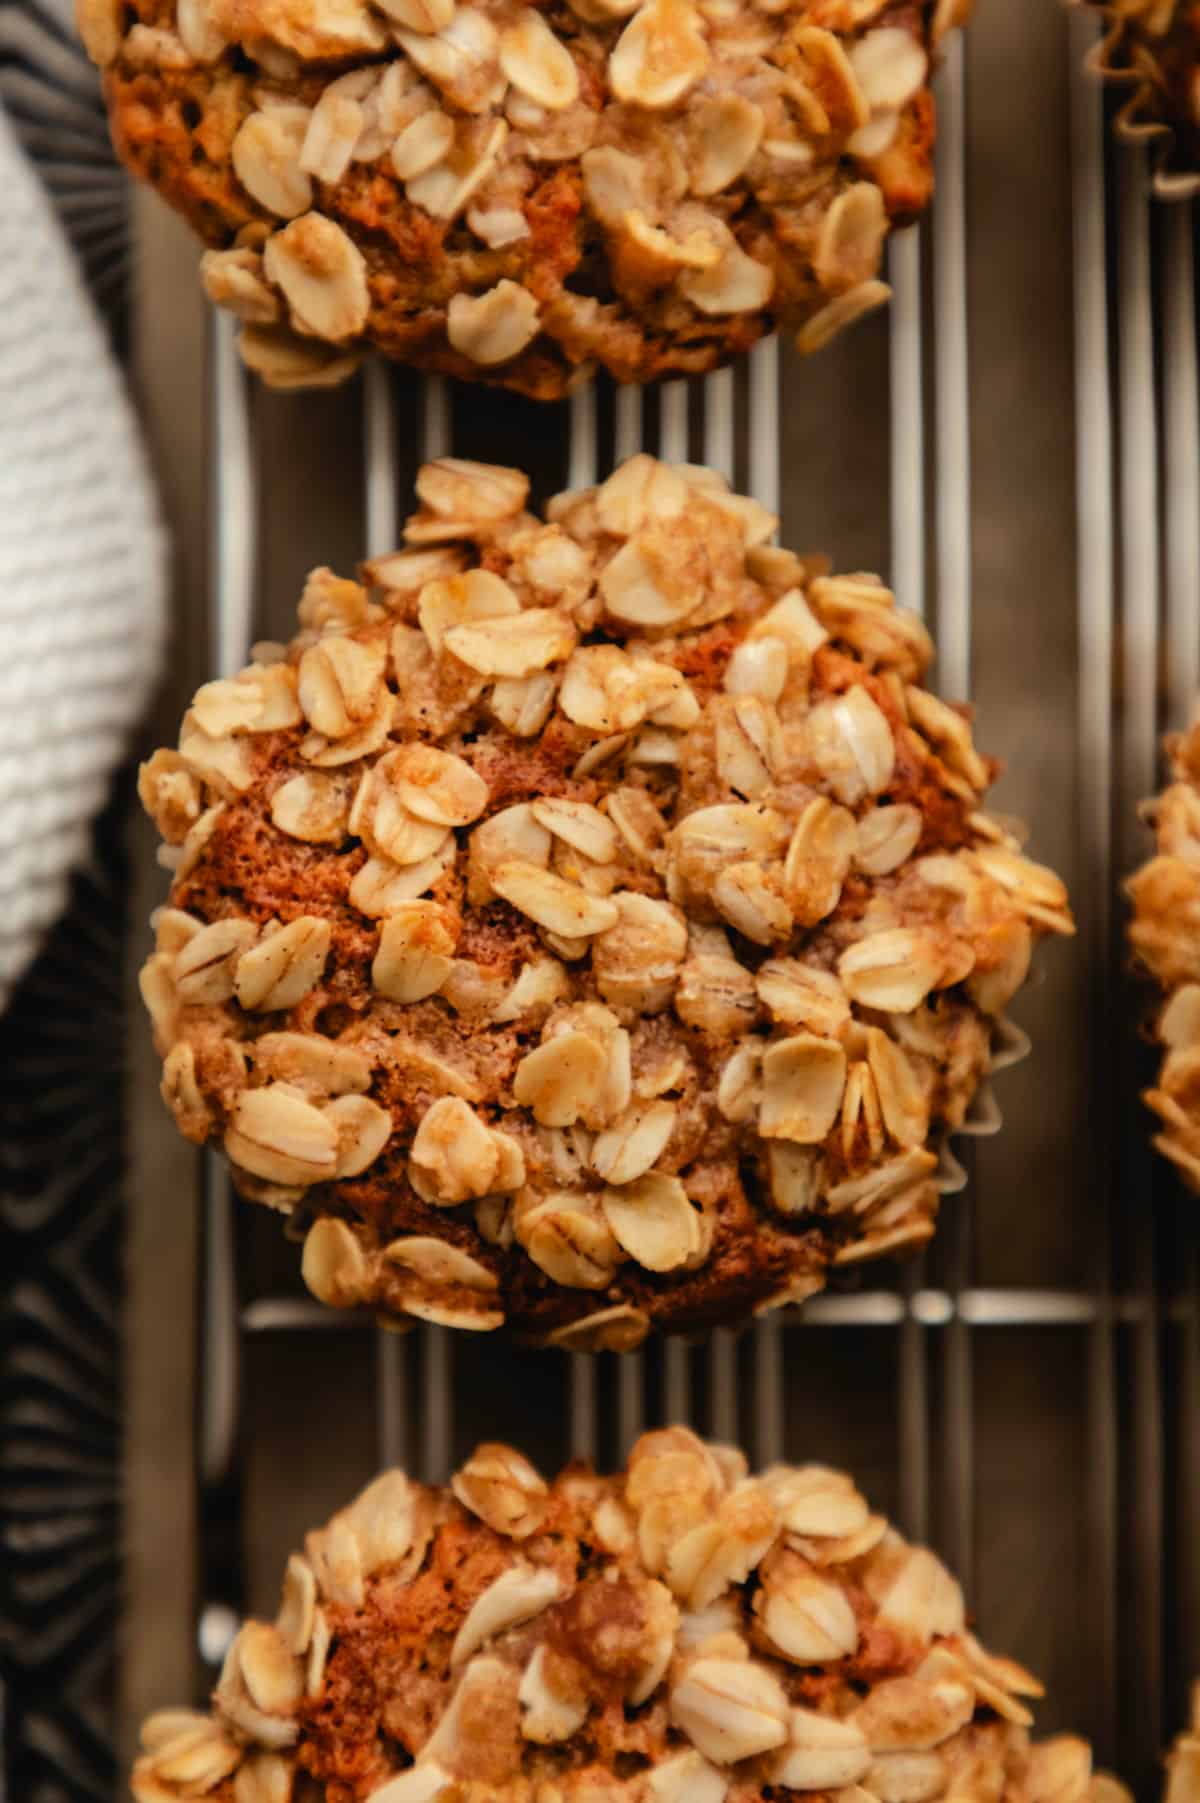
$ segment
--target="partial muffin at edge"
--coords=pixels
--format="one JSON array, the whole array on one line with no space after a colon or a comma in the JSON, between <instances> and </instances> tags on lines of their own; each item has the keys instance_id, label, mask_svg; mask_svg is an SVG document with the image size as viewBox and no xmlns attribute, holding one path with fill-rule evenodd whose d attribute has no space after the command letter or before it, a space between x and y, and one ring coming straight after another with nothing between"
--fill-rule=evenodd
<instances>
[{"instance_id":1,"label":"partial muffin at edge","mask_svg":"<svg viewBox=\"0 0 1200 1803\"><path fill-rule=\"evenodd\" d=\"M300 605L300 634L233 679L204 685L184 720L177 750L160 750L141 771L141 795L163 834L174 882L143 977L170 1106L190 1139L223 1143L244 1195L290 1214L310 1288L328 1302L579 1345L630 1346L653 1324L690 1333L812 1294L831 1272L926 1242L938 1214L938 1154L987 1074L1038 938L1073 931L1065 890L982 805L995 768L973 746L969 717L920 686L932 649L925 627L872 574L839 575L769 543L776 518L707 472L636 457L596 489L560 496L536 519L519 472L446 460L423 469L405 551L364 566L364 585L314 571Z\"/></svg>"},{"instance_id":2,"label":"partial muffin at edge","mask_svg":"<svg viewBox=\"0 0 1200 1803\"><path fill-rule=\"evenodd\" d=\"M850 1803L934 1803L944 1796L979 1803L1114 1803L1126 1793L1093 1774L1088 1742L1068 1736L1031 1744L1029 1701L1043 1689L1018 1663L989 1653L969 1629L960 1586L930 1551L910 1544L870 1507L849 1476L823 1466L775 1467L751 1479L742 1454L676 1427L642 1436L620 1475L604 1479L577 1462L548 1486L516 1450L482 1444L443 1490L414 1485L399 1470L383 1474L289 1558L277 1622L247 1621L232 1643L208 1713L165 1709L147 1720L132 1789L137 1803L167 1803L200 1793L218 1803L616 1803L756 1803L793 1795L837 1794Z\"/></svg>"},{"instance_id":3,"label":"partial muffin at edge","mask_svg":"<svg viewBox=\"0 0 1200 1803\"><path fill-rule=\"evenodd\" d=\"M743 0L557 0L526 6L510 0L130 0L79 0L82 34L103 72L115 143L124 160L187 217L209 246L202 272L210 298L241 316L244 357L271 384L294 387L340 380L369 346L416 366L555 399L597 363L625 382L706 371L744 350L777 325L796 330L808 350L888 297L878 271L887 231L919 214L931 192L934 113L929 81L935 45L966 11L966 0L812 0L760 7Z\"/></svg>"},{"instance_id":4,"label":"partial muffin at edge","mask_svg":"<svg viewBox=\"0 0 1200 1803\"><path fill-rule=\"evenodd\" d=\"M1159 985L1165 998L1155 1013L1151 1031L1164 1052L1156 1082L1143 1098L1162 1123L1153 1143L1177 1167L1191 1187L1200 1191L1200 721L1198 717L1186 733L1170 736L1164 741L1171 781L1143 810L1155 833L1156 852L1126 884L1133 911L1128 926L1129 942L1137 962Z\"/></svg>"},{"instance_id":5,"label":"partial muffin at edge","mask_svg":"<svg viewBox=\"0 0 1200 1803\"><path fill-rule=\"evenodd\" d=\"M1148 141L1153 149L1156 191L1162 198L1187 198L1200 186L1200 5L1194 0L1087 0L1105 18L1105 34L1088 60L1101 77L1128 92L1117 114L1117 134L1128 142Z\"/></svg>"}]
</instances>

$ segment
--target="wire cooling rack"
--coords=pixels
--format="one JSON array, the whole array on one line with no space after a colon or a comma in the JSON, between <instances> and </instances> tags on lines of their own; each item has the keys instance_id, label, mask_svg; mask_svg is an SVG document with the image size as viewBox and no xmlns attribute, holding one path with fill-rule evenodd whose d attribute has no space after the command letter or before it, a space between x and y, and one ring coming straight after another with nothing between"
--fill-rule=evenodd
<instances>
[{"instance_id":1,"label":"wire cooling rack","mask_svg":"<svg viewBox=\"0 0 1200 1803\"><path fill-rule=\"evenodd\" d=\"M1101 92L1078 73L1096 24L1033 0L991 0L965 40L952 40L938 82L937 196L929 220L890 247L891 310L807 366L769 342L737 370L643 394L600 383L551 410L372 367L344 396L283 400L250 391L223 318L209 332L207 648L190 622L191 683L240 666L252 638L284 633L305 567L392 549L420 460L447 451L531 465L539 496L596 479L637 448L709 463L783 515L785 541L886 571L901 600L928 613L938 642L937 687L978 703L977 739L1010 765L998 802L1030 818L1035 852L1069 873L1080 931L1074 946L1043 950L1044 983L1016 1009L1035 1039L1031 1060L995 1083L1005 1132L962 1149L967 1189L944 1202L938 1241L918 1262L867 1272L864 1289L814 1298L801 1313L693 1348L672 1342L623 1358L534 1354L429 1327L402 1339L330 1313L305 1299L274 1223L235 1207L220 1163L203 1160L196 1434L159 1415L154 1498L176 1497L182 1538L196 1530L186 1608L197 1689L207 1682L242 1607L269 1607L286 1546L382 1461L440 1480L479 1436L518 1438L547 1464L577 1452L611 1464L645 1425L682 1419L767 1459L841 1458L909 1533L932 1541L963 1577L988 1639L1035 1665L1051 1689L1039 1722L1090 1734L1102 1759L1152 1795L1159 1753L1200 1663L1200 1567L1191 1530L1200 1501L1200 1337L1192 1204L1153 1159L1136 1091L1146 1072L1135 1024L1145 1002L1125 971L1119 879L1146 852L1135 804L1156 786L1159 732L1188 718L1200 675L1200 431L1191 207L1152 204L1140 154L1110 149ZM135 1565L131 1614L162 1620L170 1602ZM167 486L187 500L177 419L150 393L151 412L173 419ZM160 1699L158 1670L126 1683L130 1709ZM133 1307L163 1307L162 1281L134 1286ZM171 387L161 346L150 358L151 386Z\"/></svg>"}]
</instances>

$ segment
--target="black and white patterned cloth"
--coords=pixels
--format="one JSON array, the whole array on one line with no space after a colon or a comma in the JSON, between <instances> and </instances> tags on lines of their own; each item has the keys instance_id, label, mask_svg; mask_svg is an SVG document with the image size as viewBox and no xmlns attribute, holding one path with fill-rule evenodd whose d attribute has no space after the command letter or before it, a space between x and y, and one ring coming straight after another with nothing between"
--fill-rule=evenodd
<instances>
[{"instance_id":1,"label":"black and white patterned cloth","mask_svg":"<svg viewBox=\"0 0 1200 1803\"><path fill-rule=\"evenodd\" d=\"M83 50L74 27L72 0L0 0L0 106L32 161L85 272L88 289L111 329L120 329L130 271L128 184L113 155L97 74Z\"/></svg>"},{"instance_id":2,"label":"black and white patterned cloth","mask_svg":"<svg viewBox=\"0 0 1200 1803\"><path fill-rule=\"evenodd\" d=\"M0 1008L0 1297L0 1801L18 1803L104 1803L123 1792L114 1751L115 1676L120 1627L121 1311L124 1205L124 971L128 889L123 840L133 784L124 760L159 664L165 628L165 545L156 499L118 361L131 256L126 181L113 160L96 76L76 38L67 0L0 1Z\"/></svg>"}]
</instances>

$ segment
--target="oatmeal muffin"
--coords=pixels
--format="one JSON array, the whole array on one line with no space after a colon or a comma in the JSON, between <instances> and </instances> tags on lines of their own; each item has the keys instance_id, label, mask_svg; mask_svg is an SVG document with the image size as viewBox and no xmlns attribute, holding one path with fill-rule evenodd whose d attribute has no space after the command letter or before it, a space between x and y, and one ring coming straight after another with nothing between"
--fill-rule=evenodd
<instances>
[{"instance_id":1,"label":"oatmeal muffin","mask_svg":"<svg viewBox=\"0 0 1200 1803\"><path fill-rule=\"evenodd\" d=\"M1153 1143L1177 1166L1191 1187L1200 1190L1200 939L1200 715L1186 733L1168 738L1165 745L1172 782L1144 810L1155 831L1158 852L1132 876L1126 888L1133 907L1128 936L1137 962L1160 984L1166 998L1155 1018L1152 1032L1165 1051L1156 1086L1143 1096L1163 1124Z\"/></svg>"},{"instance_id":2,"label":"oatmeal muffin","mask_svg":"<svg viewBox=\"0 0 1200 1803\"><path fill-rule=\"evenodd\" d=\"M934 115L929 66L941 36L964 15L970 0L807 0L757 6L744 0L170 0L79 0L81 32L104 77L115 142L126 162L186 215L210 247L200 266L209 297L242 317L242 355L271 384L293 387L340 380L368 345L417 366L554 399L597 363L625 382L710 370L779 325L796 330L807 351L888 297L878 273L886 233L920 213L931 192Z\"/></svg>"},{"instance_id":3,"label":"oatmeal muffin","mask_svg":"<svg viewBox=\"0 0 1200 1803\"><path fill-rule=\"evenodd\" d=\"M388 1471L289 1558L277 1622L247 1621L232 1644L208 1714L167 1709L146 1721L132 1788L138 1803L202 1796L216 1803L537 1803L748 1803L821 1792L865 1803L1090 1803L1115 1791L1092 1776L1089 1744L1068 1736L1031 1744L1028 1706L1042 1686L1015 1662L988 1652L968 1629L960 1586L929 1550L908 1544L861 1496L850 1477L822 1466L775 1467L751 1479L741 1454L676 1427L643 1436L619 1477L604 1479L576 1463L548 1486L517 1451L482 1444L442 1491Z\"/></svg>"},{"instance_id":4,"label":"oatmeal muffin","mask_svg":"<svg viewBox=\"0 0 1200 1803\"><path fill-rule=\"evenodd\" d=\"M1200 0L1087 0L1103 14L1108 27L1091 60L1094 68L1107 80L1130 90L1117 116L1117 133L1128 140L1153 140L1156 154L1155 190L1163 197L1185 197L1195 192L1200 179Z\"/></svg>"},{"instance_id":5,"label":"oatmeal muffin","mask_svg":"<svg viewBox=\"0 0 1200 1803\"><path fill-rule=\"evenodd\" d=\"M142 767L141 796L164 836L174 881L142 983L165 1064L163 1092L185 1135L223 1144L245 1196L290 1214L310 1289L330 1303L579 1345L631 1346L656 1324L691 1332L815 1292L833 1269L925 1242L935 1229L939 1146L966 1116L1039 936L1073 931L1064 888L981 805L994 767L973 748L969 718L920 686L932 649L925 629L872 574L838 575L769 543L776 518L705 471L634 457L598 488L558 496L543 521L526 511L527 481L519 472L444 459L423 469L406 549L363 566L360 583L315 570L301 599L299 636L197 693L177 743Z\"/></svg>"}]
</instances>

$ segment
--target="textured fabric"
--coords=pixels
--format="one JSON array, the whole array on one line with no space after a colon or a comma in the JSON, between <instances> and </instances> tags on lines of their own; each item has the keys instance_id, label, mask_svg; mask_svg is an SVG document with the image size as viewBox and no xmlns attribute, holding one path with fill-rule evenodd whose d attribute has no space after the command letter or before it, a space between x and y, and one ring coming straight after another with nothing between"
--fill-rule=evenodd
<instances>
[{"instance_id":1,"label":"textured fabric","mask_svg":"<svg viewBox=\"0 0 1200 1803\"><path fill-rule=\"evenodd\" d=\"M112 333L120 330L131 270L129 247L130 185L113 151L99 78L77 35L74 0L0 0L0 106L33 164L83 272L88 291Z\"/></svg>"},{"instance_id":2,"label":"textured fabric","mask_svg":"<svg viewBox=\"0 0 1200 1803\"><path fill-rule=\"evenodd\" d=\"M165 619L165 539L135 421L107 341L39 181L0 111L0 474L0 1004L63 906L69 872L87 850L88 828L150 691L161 653Z\"/></svg>"}]
</instances>

